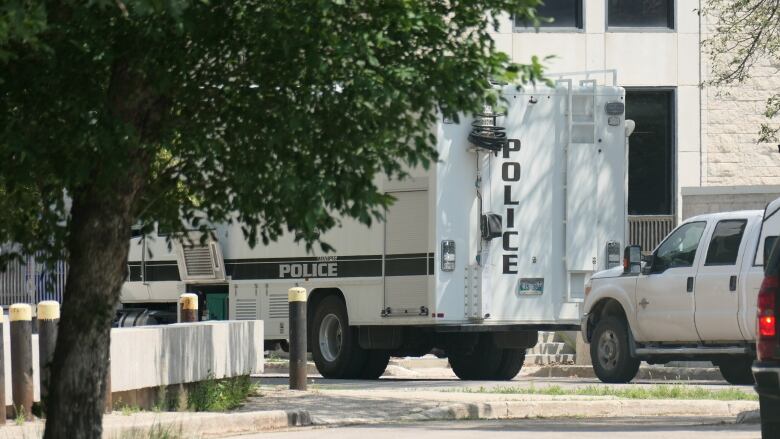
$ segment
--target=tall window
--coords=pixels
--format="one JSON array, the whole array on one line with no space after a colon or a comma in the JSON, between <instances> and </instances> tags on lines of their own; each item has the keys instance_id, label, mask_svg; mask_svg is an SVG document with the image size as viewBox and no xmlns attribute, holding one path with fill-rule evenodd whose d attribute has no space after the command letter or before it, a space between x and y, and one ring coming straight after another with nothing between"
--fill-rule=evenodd
<instances>
[{"instance_id":1,"label":"tall window","mask_svg":"<svg viewBox=\"0 0 780 439\"><path fill-rule=\"evenodd\" d=\"M545 20L540 21L539 27L555 29L557 28L578 29L583 29L583 17L582 6L583 0L545 0L543 5L537 6L537 16ZM518 30L525 30L534 29L534 25L519 18L515 18L515 28Z\"/></svg>"},{"instance_id":2,"label":"tall window","mask_svg":"<svg viewBox=\"0 0 780 439\"><path fill-rule=\"evenodd\" d=\"M608 27L639 27L662 28L674 28L674 0L608 0Z\"/></svg>"},{"instance_id":3,"label":"tall window","mask_svg":"<svg viewBox=\"0 0 780 439\"><path fill-rule=\"evenodd\" d=\"M673 167L674 97L672 90L636 89L628 89L626 95L626 118L634 120L636 124L635 130L629 139L629 184L628 207L629 215L668 215L673 213L674 185Z\"/></svg>"}]
</instances>

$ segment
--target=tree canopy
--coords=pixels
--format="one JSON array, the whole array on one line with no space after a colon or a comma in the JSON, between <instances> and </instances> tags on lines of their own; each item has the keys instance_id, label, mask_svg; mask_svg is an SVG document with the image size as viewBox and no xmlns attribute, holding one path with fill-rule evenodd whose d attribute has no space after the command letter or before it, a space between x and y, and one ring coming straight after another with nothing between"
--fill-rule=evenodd
<instances>
[{"instance_id":1,"label":"tree canopy","mask_svg":"<svg viewBox=\"0 0 780 439\"><path fill-rule=\"evenodd\" d=\"M133 215L148 225L157 220L170 229L179 228L182 216L198 227L201 215L217 222L238 211L250 238L274 239L288 227L309 242L334 223L333 212L369 222L389 201L371 183L376 172L398 177L404 165L427 164L436 157L428 129L438 111L447 116L480 108L491 77L537 79L541 67L511 65L506 54L497 53L488 32L502 10L525 15L536 1L365 1L206 2L181 1L97 2L87 8L74 2L47 5L44 23L35 22L41 9L27 7L33 25L14 42L3 46L6 59L0 77L3 134L0 146L0 165L5 202L15 206L20 218L10 218L0 230L1 237L27 244L51 246L67 241L67 213L62 193L76 194L85 187L108 188L137 170L151 168L133 204Z\"/></svg>"},{"instance_id":2,"label":"tree canopy","mask_svg":"<svg viewBox=\"0 0 780 439\"><path fill-rule=\"evenodd\" d=\"M711 60L713 76L709 84L719 86L741 83L748 79L757 67L761 66L773 69L776 76L780 68L780 1L774 0L707 0L702 12L712 19L711 34L705 43ZM769 120L780 115L780 92L776 92L767 98L766 107L764 114ZM769 121L762 125L759 137L760 142L777 141L780 128Z\"/></svg>"},{"instance_id":3,"label":"tree canopy","mask_svg":"<svg viewBox=\"0 0 780 439\"><path fill-rule=\"evenodd\" d=\"M183 230L183 223L206 230L208 221L240 220L251 243L271 240L288 230L307 243L314 244L321 232L337 225L336 215L356 218L367 224L391 201L372 183L378 172L401 178L405 166L426 165L437 158L429 128L438 115L449 117L480 109L487 98L490 103L489 79L532 81L541 78L541 64L517 65L497 50L489 32L497 27L499 14L509 13L534 23L537 0L291 0L285 1L131 0L58 1L8 0L0 8L0 222L0 241L18 243L25 252L43 250L55 259L65 256L70 264L52 373L45 437L100 437L110 322L125 278L130 225L140 222L148 228L155 221L170 230Z\"/></svg>"}]
</instances>

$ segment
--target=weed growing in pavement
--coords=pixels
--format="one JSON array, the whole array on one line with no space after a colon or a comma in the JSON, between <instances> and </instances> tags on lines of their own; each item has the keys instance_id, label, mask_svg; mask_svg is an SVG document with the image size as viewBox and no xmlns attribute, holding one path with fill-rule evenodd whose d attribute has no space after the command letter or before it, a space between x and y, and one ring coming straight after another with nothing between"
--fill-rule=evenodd
<instances>
[{"instance_id":1,"label":"weed growing in pavement","mask_svg":"<svg viewBox=\"0 0 780 439\"><path fill-rule=\"evenodd\" d=\"M209 374L208 379L199 383L189 392L188 401L188 406L195 411L225 411L233 409L243 404L247 397L256 392L255 386L251 382L250 377L247 375L223 379L215 379L213 374Z\"/></svg>"},{"instance_id":2,"label":"weed growing in pavement","mask_svg":"<svg viewBox=\"0 0 780 439\"><path fill-rule=\"evenodd\" d=\"M692 400L721 400L725 401L742 400L748 400L753 401L758 399L757 394L745 392L735 388L712 390L697 386L679 385L628 386L621 387L605 386L589 386L574 388L565 388L558 385L554 385L536 388L532 385L528 387L517 387L513 386L505 387L499 386L491 388L480 387L476 388L466 388L448 389L443 391L470 393L513 394L532 394L556 396L566 396L570 395L585 396L606 396L630 399L669 399Z\"/></svg>"},{"instance_id":3,"label":"weed growing in pavement","mask_svg":"<svg viewBox=\"0 0 780 439\"><path fill-rule=\"evenodd\" d=\"M171 426L166 426L156 423L149 429L136 429L126 430L117 436L117 439L183 439L180 425L177 429Z\"/></svg>"},{"instance_id":4,"label":"weed growing in pavement","mask_svg":"<svg viewBox=\"0 0 780 439\"><path fill-rule=\"evenodd\" d=\"M119 406L119 408L120 413L124 416L130 416L134 414L138 413L142 411L140 407L127 404L123 404Z\"/></svg>"},{"instance_id":5,"label":"weed growing in pavement","mask_svg":"<svg viewBox=\"0 0 780 439\"><path fill-rule=\"evenodd\" d=\"M25 410L23 406L18 406L15 411L16 415L15 414L14 422L17 426L21 426L25 424L26 420Z\"/></svg>"}]
</instances>

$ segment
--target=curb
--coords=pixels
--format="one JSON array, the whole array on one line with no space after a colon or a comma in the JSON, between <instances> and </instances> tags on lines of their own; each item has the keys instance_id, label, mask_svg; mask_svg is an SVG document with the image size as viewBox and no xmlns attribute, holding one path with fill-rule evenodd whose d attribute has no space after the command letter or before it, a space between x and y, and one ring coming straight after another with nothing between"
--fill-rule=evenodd
<instances>
[{"instance_id":1,"label":"curb","mask_svg":"<svg viewBox=\"0 0 780 439\"><path fill-rule=\"evenodd\" d=\"M617 400L553 401L512 401L489 403L459 403L427 410L423 412L399 418L406 421L502 419L583 417L587 418L604 417L668 416L692 416L712 418L734 418L734 422L738 422L745 417L747 413L755 411L757 407L757 402L739 401L641 400Z\"/></svg>"},{"instance_id":2,"label":"curb","mask_svg":"<svg viewBox=\"0 0 780 439\"><path fill-rule=\"evenodd\" d=\"M639 369L635 379L649 380L694 381L703 380L706 381L724 381L724 380L718 368L657 367L648 366L644 366ZM527 374L526 376L548 378L595 378L595 374L592 367L593 366L561 365L555 366L544 366L534 371Z\"/></svg>"},{"instance_id":3,"label":"curb","mask_svg":"<svg viewBox=\"0 0 780 439\"><path fill-rule=\"evenodd\" d=\"M169 419L148 419L129 419L121 423L103 423L103 438L110 438L135 437L140 433L146 433L154 429L179 433L183 437L218 437L259 432L312 425L311 417L308 411L303 410L289 411L278 410L272 411L186 414Z\"/></svg>"}]
</instances>

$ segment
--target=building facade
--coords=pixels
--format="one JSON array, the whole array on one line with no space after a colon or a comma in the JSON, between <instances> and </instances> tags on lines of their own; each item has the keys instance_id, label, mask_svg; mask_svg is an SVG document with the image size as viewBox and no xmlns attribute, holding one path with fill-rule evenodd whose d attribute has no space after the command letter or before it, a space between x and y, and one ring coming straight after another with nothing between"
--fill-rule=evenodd
<instances>
[{"instance_id":1,"label":"building facade","mask_svg":"<svg viewBox=\"0 0 780 439\"><path fill-rule=\"evenodd\" d=\"M700 0L547 0L537 13L554 20L537 28L506 16L494 36L497 47L518 62L528 62L533 55L555 57L545 62L552 73L591 70L617 70L618 84L627 89L626 107L627 117L636 120L636 129L631 139L629 173L629 210L632 240L646 248L659 239L648 235L650 228L662 236L681 220L698 213L746 208L763 208L767 201L780 196L780 153L778 144L757 143L760 124L765 121L762 115L770 91L780 88L780 66L761 65L754 72L754 77L742 86L724 89L699 86L707 80L710 67L701 43L709 36L707 18L699 15ZM610 81L606 74L598 80Z\"/></svg>"}]
</instances>

